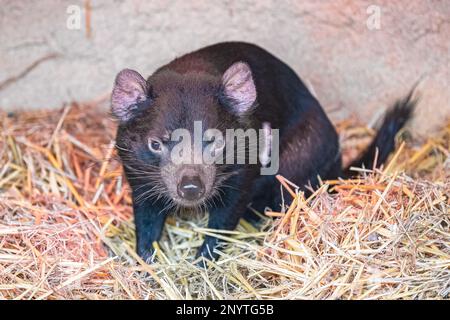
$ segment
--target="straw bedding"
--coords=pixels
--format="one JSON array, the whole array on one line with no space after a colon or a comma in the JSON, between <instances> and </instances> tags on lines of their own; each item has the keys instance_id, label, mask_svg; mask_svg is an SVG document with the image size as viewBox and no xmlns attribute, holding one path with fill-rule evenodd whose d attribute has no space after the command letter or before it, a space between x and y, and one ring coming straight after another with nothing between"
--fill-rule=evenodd
<instances>
[{"instance_id":1,"label":"straw bedding","mask_svg":"<svg viewBox=\"0 0 450 320\"><path fill-rule=\"evenodd\" d=\"M242 220L236 231L228 232L206 229L206 216L170 216L157 251L157 262L148 266L134 254L134 233L128 188L114 152L114 123L105 112L94 103L79 105L73 103L60 110L1 114L0 161L0 298L9 299L383 299L448 299L450 288L450 218L449 214L450 166L449 148L450 124L432 138L412 140L404 131L402 143L387 165L381 170L359 170L361 178L353 180L324 181L322 187L307 199L286 179L278 177L280 188L285 188L292 196L286 199L284 212L268 212L259 226L253 226ZM370 141L374 132L351 119L336 124L341 137L345 161L355 157ZM206 270L199 269L192 262L203 236L214 232L227 243L221 251L221 258Z\"/></svg>"}]
</instances>

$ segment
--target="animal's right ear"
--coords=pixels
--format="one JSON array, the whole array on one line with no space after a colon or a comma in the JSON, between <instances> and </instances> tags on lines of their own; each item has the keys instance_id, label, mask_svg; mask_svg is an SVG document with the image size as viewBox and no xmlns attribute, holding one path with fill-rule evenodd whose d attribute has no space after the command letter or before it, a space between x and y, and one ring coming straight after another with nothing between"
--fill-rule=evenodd
<instances>
[{"instance_id":1,"label":"animal's right ear","mask_svg":"<svg viewBox=\"0 0 450 320\"><path fill-rule=\"evenodd\" d=\"M149 86L145 79L136 71L128 69L124 69L116 76L111 98L111 111L116 118L122 122L125 122L129 120L134 116L135 112L146 100L150 99L149 94Z\"/></svg>"},{"instance_id":2,"label":"animal's right ear","mask_svg":"<svg viewBox=\"0 0 450 320\"><path fill-rule=\"evenodd\" d=\"M222 77L222 91L223 96L229 103L231 110L234 114L241 115L248 113L255 105L257 93L250 66L246 63L241 61L233 64L227 69Z\"/></svg>"}]
</instances>

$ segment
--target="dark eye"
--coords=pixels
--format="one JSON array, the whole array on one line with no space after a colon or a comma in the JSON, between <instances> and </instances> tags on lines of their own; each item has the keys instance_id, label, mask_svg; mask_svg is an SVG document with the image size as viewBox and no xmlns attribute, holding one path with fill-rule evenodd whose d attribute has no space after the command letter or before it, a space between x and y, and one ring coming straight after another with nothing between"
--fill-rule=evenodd
<instances>
[{"instance_id":1,"label":"dark eye","mask_svg":"<svg viewBox=\"0 0 450 320\"><path fill-rule=\"evenodd\" d=\"M162 142L158 139L153 138L149 138L148 146L149 146L150 151L157 153L160 153L162 150Z\"/></svg>"}]
</instances>

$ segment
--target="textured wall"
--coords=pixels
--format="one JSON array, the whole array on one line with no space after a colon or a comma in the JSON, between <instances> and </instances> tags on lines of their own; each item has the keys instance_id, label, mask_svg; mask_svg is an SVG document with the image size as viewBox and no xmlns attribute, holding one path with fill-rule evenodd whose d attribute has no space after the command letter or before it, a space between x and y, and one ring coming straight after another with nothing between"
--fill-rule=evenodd
<instances>
[{"instance_id":1,"label":"textured wall","mask_svg":"<svg viewBox=\"0 0 450 320\"><path fill-rule=\"evenodd\" d=\"M449 70L450 20L450 0L416 1L407 0L395 1L281 1L277 0L167 1L90 1L91 10L84 10L85 1L16 1L0 0L0 109L57 107L70 100L89 100L107 94L111 88L115 73L128 66L148 75L159 66L182 54L211 43L227 40L243 40L259 44L289 63L314 89L319 99L333 119L356 113L363 120L368 122L396 98L404 95L412 85L422 77L419 89L423 94L417 117L414 124L418 132L423 132L443 122L450 113ZM65 26L68 16L66 12L68 5L78 5L82 8L81 30L70 30ZM381 10L380 29L369 30L366 24L369 15L366 11L370 5L377 5ZM90 28L86 28L86 12L90 12Z\"/></svg>"}]
</instances>

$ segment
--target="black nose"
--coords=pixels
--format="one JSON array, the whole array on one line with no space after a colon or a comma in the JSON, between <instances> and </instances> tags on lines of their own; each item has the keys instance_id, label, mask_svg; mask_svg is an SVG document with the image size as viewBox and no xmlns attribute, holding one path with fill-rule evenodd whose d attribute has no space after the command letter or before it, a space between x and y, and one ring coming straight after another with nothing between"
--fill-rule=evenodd
<instances>
[{"instance_id":1,"label":"black nose","mask_svg":"<svg viewBox=\"0 0 450 320\"><path fill-rule=\"evenodd\" d=\"M204 193L205 189L203 184L199 176L183 176L178 186L178 194L183 198L189 200L196 200L200 198Z\"/></svg>"}]
</instances>

